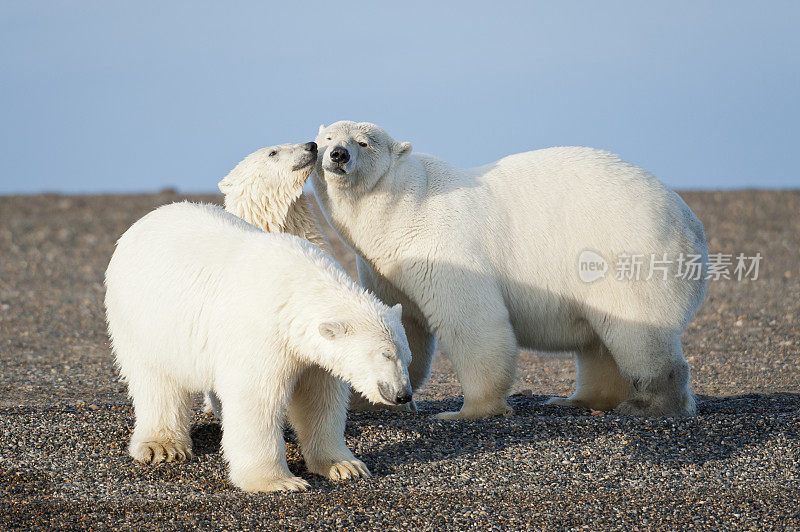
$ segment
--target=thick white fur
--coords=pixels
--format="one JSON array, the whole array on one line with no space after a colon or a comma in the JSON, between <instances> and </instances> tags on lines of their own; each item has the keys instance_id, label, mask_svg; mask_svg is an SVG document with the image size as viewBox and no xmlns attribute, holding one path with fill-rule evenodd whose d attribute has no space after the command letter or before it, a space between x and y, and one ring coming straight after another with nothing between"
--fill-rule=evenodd
<instances>
[{"instance_id":1,"label":"thick white fur","mask_svg":"<svg viewBox=\"0 0 800 532\"><path fill-rule=\"evenodd\" d=\"M317 224L310 203L311 199L302 193L304 184L313 169L317 153L315 149L311 158L305 144L283 144L261 149L249 155L234 168L217 186L224 195L226 210L267 232L274 233L287 232L308 240L333 257L333 251ZM384 408L399 411L417 411L413 400L406 404L389 406L373 403L356 392L351 397L350 408L356 410L369 410ZM220 400L210 391L206 396L205 411L211 410L221 420Z\"/></svg>"},{"instance_id":2,"label":"thick white fur","mask_svg":"<svg viewBox=\"0 0 800 532\"><path fill-rule=\"evenodd\" d=\"M266 232L275 233L286 232L308 240L333 257L332 249L320 230L312 211L309 198L302 193L305 182L313 169L316 158L316 149L312 152L307 149L305 144L283 144L260 149L246 157L217 185L225 197L225 209Z\"/></svg>"},{"instance_id":3,"label":"thick white fur","mask_svg":"<svg viewBox=\"0 0 800 532\"><path fill-rule=\"evenodd\" d=\"M673 263L667 280L617 281L612 273L618 254L666 254L674 261L681 254L697 254L708 260L702 225L679 197L646 172L607 152L577 147L551 148L513 155L479 168L461 169L429 155L411 154L411 144L394 141L383 129L368 123L339 122L321 129L317 138L320 155L312 179L316 196L329 222L357 254L361 283L388 303L403 302L403 320L414 357L409 372L415 390L427 377L435 338L454 364L465 394L462 411L441 413L441 418L478 417L511 413L505 399L513 379L518 346L542 350L575 350L579 372L578 389L569 399L554 398L555 404L578 405L642 415L693 414L696 406L689 388L689 369L682 354L680 335L705 295L705 280L677 280ZM593 250L610 262L611 270L605 278L589 284L579 280L578 258L583 250ZM350 161L337 164L330 156L336 146L347 148ZM649 260L641 268L647 276Z\"/></svg>"},{"instance_id":4,"label":"thick white fur","mask_svg":"<svg viewBox=\"0 0 800 532\"><path fill-rule=\"evenodd\" d=\"M302 490L308 483L292 475L287 467L282 427L286 415L296 433L309 471L335 479L370 475L365 465L353 456L343 440L348 392L340 378L375 401L384 401L379 385L393 393L410 392L407 369L411 354L400 321L401 308L389 308L354 283L330 257L306 241L290 235L269 235L216 206L179 203L158 208L134 224L120 239L106 273L107 320L118 367L135 405L136 422L129 448L131 456L144 463L187 459L192 455L189 428L191 393L214 389L224 408L222 449L230 467L230 479L237 486L248 491Z\"/></svg>"}]
</instances>

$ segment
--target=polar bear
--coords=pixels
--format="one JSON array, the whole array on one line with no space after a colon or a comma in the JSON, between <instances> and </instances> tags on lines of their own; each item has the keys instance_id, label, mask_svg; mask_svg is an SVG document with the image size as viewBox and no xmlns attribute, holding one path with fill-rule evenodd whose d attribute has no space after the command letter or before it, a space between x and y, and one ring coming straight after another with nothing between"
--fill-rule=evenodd
<instances>
[{"instance_id":1,"label":"polar bear","mask_svg":"<svg viewBox=\"0 0 800 532\"><path fill-rule=\"evenodd\" d=\"M468 418L511 414L506 398L513 380L518 347L552 351L575 351L578 370L577 391L569 398L551 398L551 403L643 415L694 414L696 405L690 389L689 367L683 356L680 336L706 293L707 247L702 225L681 198L648 173L608 152L578 147L558 147L516 154L477 168L461 169L429 155L413 154L410 142L397 142L375 124L341 121L320 129L316 140L320 153L312 181L317 198L329 223L356 253L360 280L386 303L402 302L403 321L413 357L409 372L414 390L427 378L436 339L455 367L465 397L461 411L439 413L439 419ZM581 279L581 259L587 252L603 275L588 282ZM620 266L620 280L609 265L623 264L626 257L634 257L642 275L635 278ZM694 260L700 275L680 276L684 259Z\"/></svg>"},{"instance_id":2,"label":"polar bear","mask_svg":"<svg viewBox=\"0 0 800 532\"><path fill-rule=\"evenodd\" d=\"M312 211L309 198L303 194L303 187L317 160L317 145L313 142L299 144L282 144L261 149L247 156L224 178L218 183L219 190L223 193L226 210L266 232L273 233L286 232L308 240L333 257L332 249L320 230Z\"/></svg>"},{"instance_id":3,"label":"polar bear","mask_svg":"<svg viewBox=\"0 0 800 532\"><path fill-rule=\"evenodd\" d=\"M298 438L308 470L335 480L369 476L369 470L345 447L344 434L348 389L342 379L373 401L391 404L410 402L411 392L407 368L411 355L400 319L401 307L390 308L354 283L330 257L308 242L291 235L265 233L216 206L180 203L160 207L137 222L120 238L106 273L106 305L108 326L116 361L134 404L136 423L129 447L130 456L143 463L190 459L191 455L189 428L191 393L213 389L222 401L223 453L230 466L231 483L246 491L304 490L309 484L291 474L287 466L282 420L286 415Z\"/></svg>"}]
</instances>

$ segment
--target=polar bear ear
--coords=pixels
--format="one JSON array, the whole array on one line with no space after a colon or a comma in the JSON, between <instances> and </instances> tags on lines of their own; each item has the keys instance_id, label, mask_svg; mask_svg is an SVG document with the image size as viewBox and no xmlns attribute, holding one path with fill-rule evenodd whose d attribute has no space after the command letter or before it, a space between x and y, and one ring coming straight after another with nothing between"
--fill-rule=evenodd
<instances>
[{"instance_id":1,"label":"polar bear ear","mask_svg":"<svg viewBox=\"0 0 800 532\"><path fill-rule=\"evenodd\" d=\"M326 126L324 124L320 124L318 131L318 134L322 132L325 128Z\"/></svg>"},{"instance_id":2,"label":"polar bear ear","mask_svg":"<svg viewBox=\"0 0 800 532\"><path fill-rule=\"evenodd\" d=\"M234 187L234 183L227 177L218 182L218 187L220 191L224 194L228 194L232 191Z\"/></svg>"},{"instance_id":3,"label":"polar bear ear","mask_svg":"<svg viewBox=\"0 0 800 532\"><path fill-rule=\"evenodd\" d=\"M410 142L397 142L392 146L392 150L398 160L398 162L403 160L406 157L412 152L412 146Z\"/></svg>"},{"instance_id":4,"label":"polar bear ear","mask_svg":"<svg viewBox=\"0 0 800 532\"><path fill-rule=\"evenodd\" d=\"M319 332L322 337L328 340L335 340L344 336L347 334L347 328L345 324L341 322L324 322L319 325Z\"/></svg>"},{"instance_id":5,"label":"polar bear ear","mask_svg":"<svg viewBox=\"0 0 800 532\"><path fill-rule=\"evenodd\" d=\"M394 310L398 316L402 316L402 306L399 302L392 307L393 312Z\"/></svg>"}]
</instances>

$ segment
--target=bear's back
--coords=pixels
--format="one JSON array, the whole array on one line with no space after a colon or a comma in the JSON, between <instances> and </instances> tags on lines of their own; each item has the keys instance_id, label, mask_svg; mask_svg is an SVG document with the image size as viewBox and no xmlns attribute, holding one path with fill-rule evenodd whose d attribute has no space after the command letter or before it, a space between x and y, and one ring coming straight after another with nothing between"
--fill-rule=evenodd
<instances>
[{"instance_id":1,"label":"bear's back","mask_svg":"<svg viewBox=\"0 0 800 532\"><path fill-rule=\"evenodd\" d=\"M182 202L160 207L136 222L120 239L107 271L107 283L112 290L115 284L122 285L131 292L149 289L157 291L185 291L205 298L230 299L236 297L243 300L257 293L269 294L280 293L297 284L339 285L352 283L335 261L309 242L292 235L266 233L215 205Z\"/></svg>"},{"instance_id":2,"label":"bear's back","mask_svg":"<svg viewBox=\"0 0 800 532\"><path fill-rule=\"evenodd\" d=\"M119 240L115 256L126 254L138 255L138 262L151 258L162 263L187 264L205 267L229 267L238 262L243 265L247 263L273 267L306 253L301 240L284 234L268 234L215 205L184 202L162 206L137 221Z\"/></svg>"}]
</instances>

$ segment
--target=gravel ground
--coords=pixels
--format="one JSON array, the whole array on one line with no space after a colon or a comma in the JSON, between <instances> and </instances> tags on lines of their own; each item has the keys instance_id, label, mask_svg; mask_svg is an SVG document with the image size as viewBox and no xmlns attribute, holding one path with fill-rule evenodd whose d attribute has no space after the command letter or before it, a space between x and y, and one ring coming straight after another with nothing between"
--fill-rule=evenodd
<instances>
[{"instance_id":1,"label":"gravel ground","mask_svg":"<svg viewBox=\"0 0 800 532\"><path fill-rule=\"evenodd\" d=\"M568 395L574 387L575 371L570 356L523 352L511 401L516 415L503 419L439 422L429 414L458 407L461 392L448 361L438 356L430 383L417 394L419 414L358 413L348 416L347 444L371 468L374 478L339 484L308 475L291 435L287 435L290 468L313 485L310 491L297 494L244 494L226 483L218 423L197 409L193 431L196 459L184 464L151 467L134 464L124 452L134 417L123 385L116 380L104 327L102 276L117 237L135 220L158 205L184 198L168 191L157 195L0 197L0 528L201 528L560 529L676 529L681 528L798 529L800 519L800 191L689 192L682 195L705 224L712 252L763 254L758 281L712 281L706 301L683 338L700 402L697 418L640 419L543 405L547 394ZM335 243L339 260L352 272L353 259L339 243ZM220 202L220 196L191 196L193 200Z\"/></svg>"}]
</instances>

